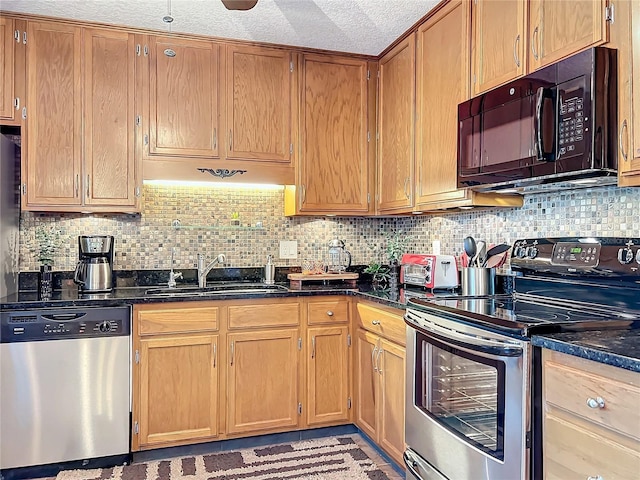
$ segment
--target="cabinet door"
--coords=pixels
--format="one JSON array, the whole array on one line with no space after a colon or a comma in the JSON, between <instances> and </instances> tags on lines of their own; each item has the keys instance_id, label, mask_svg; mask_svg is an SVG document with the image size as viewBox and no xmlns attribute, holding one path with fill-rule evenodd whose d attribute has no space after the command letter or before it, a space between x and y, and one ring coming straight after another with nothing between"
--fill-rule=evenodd
<instances>
[{"instance_id":1,"label":"cabinet door","mask_svg":"<svg viewBox=\"0 0 640 480\"><path fill-rule=\"evenodd\" d=\"M0 44L2 47L0 50L0 118L13 119L15 110L13 104L15 96L14 93L14 54L16 43L14 36L15 29L14 24L14 20L6 17L0 17ZM21 37L18 33L18 43Z\"/></svg>"},{"instance_id":2,"label":"cabinet door","mask_svg":"<svg viewBox=\"0 0 640 480\"><path fill-rule=\"evenodd\" d=\"M631 93L640 91L640 4L636 2L623 1L615 4L615 21L611 26L610 41L606 46L618 49L618 132L619 136L618 149L618 186L640 186L640 95Z\"/></svg>"},{"instance_id":3,"label":"cabinet door","mask_svg":"<svg viewBox=\"0 0 640 480\"><path fill-rule=\"evenodd\" d=\"M404 40L380 60L379 74L378 165L377 169L378 189L377 187L378 207L379 212L403 212L410 211L413 204L415 121L415 33Z\"/></svg>"},{"instance_id":4,"label":"cabinet door","mask_svg":"<svg viewBox=\"0 0 640 480\"><path fill-rule=\"evenodd\" d=\"M377 415L378 367L377 365L379 349L378 347L379 337L358 328L356 339L355 368L356 425L372 439L377 441L377 434L378 424Z\"/></svg>"},{"instance_id":5,"label":"cabinet door","mask_svg":"<svg viewBox=\"0 0 640 480\"><path fill-rule=\"evenodd\" d=\"M529 53L529 70L532 71L591 46L606 42L608 37L607 24L605 18L606 0L531 0L530 5L529 40L530 44Z\"/></svg>"},{"instance_id":6,"label":"cabinet door","mask_svg":"<svg viewBox=\"0 0 640 480\"><path fill-rule=\"evenodd\" d=\"M405 348L381 339L379 346L380 350L379 354L380 358L378 362L378 372L380 379L379 422L379 444L386 451L399 463L401 464L405 447L404 425L405 421Z\"/></svg>"},{"instance_id":7,"label":"cabinet door","mask_svg":"<svg viewBox=\"0 0 640 480\"><path fill-rule=\"evenodd\" d=\"M299 191L301 212L367 213L368 209L368 198L367 115L367 63L362 60L324 55L305 55L303 59L301 103L301 149Z\"/></svg>"},{"instance_id":8,"label":"cabinet door","mask_svg":"<svg viewBox=\"0 0 640 480\"><path fill-rule=\"evenodd\" d=\"M348 347L347 342L348 326L341 327L321 327L309 328L307 335L308 340L307 345L309 354L307 362L307 417L308 425L345 423L348 419Z\"/></svg>"},{"instance_id":9,"label":"cabinet door","mask_svg":"<svg viewBox=\"0 0 640 480\"><path fill-rule=\"evenodd\" d=\"M289 163L292 155L291 130L292 60L290 51L255 47L228 46L226 52L226 96L227 114L225 118L229 137L226 158L231 159L245 159Z\"/></svg>"},{"instance_id":10,"label":"cabinet door","mask_svg":"<svg viewBox=\"0 0 640 480\"><path fill-rule=\"evenodd\" d=\"M83 185L86 205L102 205L135 207L136 202L136 179L134 147L134 116L135 56L134 35L119 31L102 29L85 29L84 34L84 166Z\"/></svg>"},{"instance_id":11,"label":"cabinet door","mask_svg":"<svg viewBox=\"0 0 640 480\"><path fill-rule=\"evenodd\" d=\"M292 428L298 426L298 352L297 345L299 336L297 328L265 331L234 333L228 334L227 408L227 433L256 432L272 429Z\"/></svg>"},{"instance_id":12,"label":"cabinet door","mask_svg":"<svg viewBox=\"0 0 640 480\"><path fill-rule=\"evenodd\" d=\"M465 11L467 4L460 0L452 1L417 29L417 128L416 157L417 171L416 194L416 209L427 208L429 204L459 200L465 198L465 190L457 190L457 135L458 129L457 106L468 97L469 84L468 67L469 63L467 15ZM483 4L493 2L479 2Z\"/></svg>"},{"instance_id":13,"label":"cabinet door","mask_svg":"<svg viewBox=\"0 0 640 480\"><path fill-rule=\"evenodd\" d=\"M472 2L472 80L472 93L475 95L516 78L524 74L526 70L525 52L526 38L526 18L527 4L525 0L482 0Z\"/></svg>"},{"instance_id":14,"label":"cabinet door","mask_svg":"<svg viewBox=\"0 0 640 480\"><path fill-rule=\"evenodd\" d=\"M23 207L42 205L79 205L83 202L80 190L81 164L82 105L81 82L81 29L67 24L48 22L28 22L27 64L27 118L25 123L26 143L26 156L23 160L23 180L26 184L26 202Z\"/></svg>"},{"instance_id":15,"label":"cabinet door","mask_svg":"<svg viewBox=\"0 0 640 480\"><path fill-rule=\"evenodd\" d=\"M213 158L218 157L218 143L219 117L218 106L219 48L217 44L206 41L160 37L150 37L149 42L149 132L147 157L160 155Z\"/></svg>"},{"instance_id":16,"label":"cabinet door","mask_svg":"<svg viewBox=\"0 0 640 480\"><path fill-rule=\"evenodd\" d=\"M141 348L140 367L140 445L155 445L180 441L210 438L218 435L218 409L217 404L218 392L217 335L194 335L192 336L170 336L145 338L140 341Z\"/></svg>"}]
</instances>

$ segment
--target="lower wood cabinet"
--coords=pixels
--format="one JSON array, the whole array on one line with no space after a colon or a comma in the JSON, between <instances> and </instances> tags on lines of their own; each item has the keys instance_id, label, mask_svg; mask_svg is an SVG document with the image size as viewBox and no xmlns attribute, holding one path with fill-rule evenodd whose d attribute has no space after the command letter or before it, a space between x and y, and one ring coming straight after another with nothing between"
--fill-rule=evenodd
<instances>
[{"instance_id":1,"label":"lower wood cabinet","mask_svg":"<svg viewBox=\"0 0 640 480\"><path fill-rule=\"evenodd\" d=\"M544 407L543 430L543 467L545 480L569 480L600 479L604 480L637 478L640 464L640 374L615 367L544 349L543 354L543 397Z\"/></svg>"},{"instance_id":2,"label":"lower wood cabinet","mask_svg":"<svg viewBox=\"0 0 640 480\"><path fill-rule=\"evenodd\" d=\"M215 439L219 434L219 399L220 387L219 378L220 364L219 359L218 306L196 302L186 302L181 304L142 305L134 307L133 338L133 422L132 451Z\"/></svg>"},{"instance_id":3,"label":"lower wood cabinet","mask_svg":"<svg viewBox=\"0 0 640 480\"><path fill-rule=\"evenodd\" d=\"M288 427L294 429L298 426L299 420L298 408L299 398L298 388L299 354L298 345L299 329L279 329L273 330L229 333L227 337L228 349L227 388L227 432L232 434Z\"/></svg>"},{"instance_id":4,"label":"lower wood cabinet","mask_svg":"<svg viewBox=\"0 0 640 480\"><path fill-rule=\"evenodd\" d=\"M405 360L406 350L404 346L389 340L374 332L359 328L356 334L355 361L354 359L356 408L355 421L356 425L381 447L398 463L402 465L402 457L405 447L404 434L405 389ZM360 325L368 321L368 317L379 312L378 316L371 321L372 327L390 326L389 331L395 332L405 323L400 315L363 304L358 304Z\"/></svg>"},{"instance_id":5,"label":"lower wood cabinet","mask_svg":"<svg viewBox=\"0 0 640 480\"><path fill-rule=\"evenodd\" d=\"M171 335L161 338L153 337L140 340L140 399L139 444L144 445L160 445L183 440L212 439L218 435L218 373L217 356L218 335Z\"/></svg>"}]
</instances>

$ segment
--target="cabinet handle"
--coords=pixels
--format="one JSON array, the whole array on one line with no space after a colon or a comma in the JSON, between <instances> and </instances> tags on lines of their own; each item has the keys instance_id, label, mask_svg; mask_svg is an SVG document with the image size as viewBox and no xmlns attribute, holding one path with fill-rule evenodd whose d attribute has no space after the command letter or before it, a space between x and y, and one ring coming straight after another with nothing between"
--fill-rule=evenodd
<instances>
[{"instance_id":1,"label":"cabinet handle","mask_svg":"<svg viewBox=\"0 0 640 480\"><path fill-rule=\"evenodd\" d=\"M325 313L330 317L334 315L333 311L330 310Z\"/></svg>"},{"instance_id":2,"label":"cabinet handle","mask_svg":"<svg viewBox=\"0 0 640 480\"><path fill-rule=\"evenodd\" d=\"M621 127L619 137L619 148L624 161L628 161L628 155L624 148L623 141L623 132L628 129L627 124L627 120L625 119Z\"/></svg>"},{"instance_id":3,"label":"cabinet handle","mask_svg":"<svg viewBox=\"0 0 640 480\"><path fill-rule=\"evenodd\" d=\"M520 67L520 62L518 54L518 48L520 40L520 34L518 34L515 40L514 45L514 57L515 63L517 67Z\"/></svg>"},{"instance_id":4,"label":"cabinet handle","mask_svg":"<svg viewBox=\"0 0 640 480\"><path fill-rule=\"evenodd\" d=\"M597 408L602 409L605 407L605 403L604 399L600 397L596 397L595 399L591 397L589 397L586 402L588 407L595 409Z\"/></svg>"},{"instance_id":5,"label":"cabinet handle","mask_svg":"<svg viewBox=\"0 0 640 480\"><path fill-rule=\"evenodd\" d=\"M377 326L381 324L382 323L378 320L372 320L372 325Z\"/></svg>"},{"instance_id":6,"label":"cabinet handle","mask_svg":"<svg viewBox=\"0 0 640 480\"><path fill-rule=\"evenodd\" d=\"M375 372L377 372L378 371L376 361L376 356L378 349L377 345L373 350L372 353L372 364Z\"/></svg>"},{"instance_id":7,"label":"cabinet handle","mask_svg":"<svg viewBox=\"0 0 640 480\"><path fill-rule=\"evenodd\" d=\"M407 189L410 178L408 177L406 177L404 183L404 189L403 187L404 193L407 199L410 199L410 195L411 194L407 193Z\"/></svg>"},{"instance_id":8,"label":"cabinet handle","mask_svg":"<svg viewBox=\"0 0 640 480\"><path fill-rule=\"evenodd\" d=\"M315 336L313 336L312 339L312 347L311 358L313 359L315 358L315 354L316 342Z\"/></svg>"},{"instance_id":9,"label":"cabinet handle","mask_svg":"<svg viewBox=\"0 0 640 480\"><path fill-rule=\"evenodd\" d=\"M532 34L532 39L531 46L533 55L535 60L538 60L538 53L536 49L536 40L538 37L538 26L536 26Z\"/></svg>"},{"instance_id":10,"label":"cabinet handle","mask_svg":"<svg viewBox=\"0 0 640 480\"><path fill-rule=\"evenodd\" d=\"M213 367L216 368L217 364L217 345L215 342L213 345Z\"/></svg>"},{"instance_id":11,"label":"cabinet handle","mask_svg":"<svg viewBox=\"0 0 640 480\"><path fill-rule=\"evenodd\" d=\"M15 31L14 29L14 38L18 44L19 42L20 44L20 31L16 29Z\"/></svg>"},{"instance_id":12,"label":"cabinet handle","mask_svg":"<svg viewBox=\"0 0 640 480\"><path fill-rule=\"evenodd\" d=\"M230 357L230 365L233 366L234 362L234 343L236 342L231 342L230 347L231 354Z\"/></svg>"},{"instance_id":13,"label":"cabinet handle","mask_svg":"<svg viewBox=\"0 0 640 480\"><path fill-rule=\"evenodd\" d=\"M164 50L164 54L168 57L172 58L176 56L176 52L173 50L168 48Z\"/></svg>"},{"instance_id":14,"label":"cabinet handle","mask_svg":"<svg viewBox=\"0 0 640 480\"><path fill-rule=\"evenodd\" d=\"M79 195L79 176L77 173L75 181L75 197L78 197Z\"/></svg>"},{"instance_id":15,"label":"cabinet handle","mask_svg":"<svg viewBox=\"0 0 640 480\"><path fill-rule=\"evenodd\" d=\"M15 97L14 100L14 106L15 110L19 110L20 108L20 99L19 97Z\"/></svg>"},{"instance_id":16,"label":"cabinet handle","mask_svg":"<svg viewBox=\"0 0 640 480\"><path fill-rule=\"evenodd\" d=\"M86 193L87 198L90 198L90 175L87 175Z\"/></svg>"},{"instance_id":17,"label":"cabinet handle","mask_svg":"<svg viewBox=\"0 0 640 480\"><path fill-rule=\"evenodd\" d=\"M381 376L382 374L382 369L380 360L382 356L383 351L382 347L381 347L378 352L377 359L376 357L377 371L378 371Z\"/></svg>"},{"instance_id":18,"label":"cabinet handle","mask_svg":"<svg viewBox=\"0 0 640 480\"><path fill-rule=\"evenodd\" d=\"M588 475L587 480L604 480L604 478L602 476L598 475L594 476L589 476Z\"/></svg>"}]
</instances>

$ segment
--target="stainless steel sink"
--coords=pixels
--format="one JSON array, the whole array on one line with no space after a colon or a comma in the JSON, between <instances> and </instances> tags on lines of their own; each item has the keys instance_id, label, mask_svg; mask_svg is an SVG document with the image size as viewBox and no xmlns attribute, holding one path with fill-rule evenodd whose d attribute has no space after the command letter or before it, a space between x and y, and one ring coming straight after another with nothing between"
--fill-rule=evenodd
<instances>
[{"instance_id":1,"label":"stainless steel sink","mask_svg":"<svg viewBox=\"0 0 640 480\"><path fill-rule=\"evenodd\" d=\"M173 296L209 296L235 294L268 294L288 291L288 288L280 285L268 285L260 283L237 283L235 284L223 284L213 285L202 288L196 286L190 287L167 288L167 287L149 289L145 293L145 295L170 297Z\"/></svg>"}]
</instances>

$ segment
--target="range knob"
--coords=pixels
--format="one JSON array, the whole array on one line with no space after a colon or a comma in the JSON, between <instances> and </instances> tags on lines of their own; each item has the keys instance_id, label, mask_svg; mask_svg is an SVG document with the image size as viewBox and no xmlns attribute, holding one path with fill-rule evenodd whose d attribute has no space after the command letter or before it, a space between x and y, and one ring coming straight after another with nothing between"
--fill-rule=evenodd
<instances>
[{"instance_id":1,"label":"range knob","mask_svg":"<svg viewBox=\"0 0 640 480\"><path fill-rule=\"evenodd\" d=\"M539 252L538 248L534 246L533 246L526 248L526 253L529 258L532 259L536 258Z\"/></svg>"},{"instance_id":2,"label":"range knob","mask_svg":"<svg viewBox=\"0 0 640 480\"><path fill-rule=\"evenodd\" d=\"M526 248L521 246L515 248L515 256L518 258L524 258L526 254Z\"/></svg>"},{"instance_id":3,"label":"range knob","mask_svg":"<svg viewBox=\"0 0 640 480\"><path fill-rule=\"evenodd\" d=\"M99 328L100 332L105 333L110 332L112 328L111 324L107 321L103 321L103 322L99 324Z\"/></svg>"},{"instance_id":4,"label":"range knob","mask_svg":"<svg viewBox=\"0 0 640 480\"><path fill-rule=\"evenodd\" d=\"M640 263L640 248L636 253L636 261L639 265Z\"/></svg>"},{"instance_id":5,"label":"range knob","mask_svg":"<svg viewBox=\"0 0 640 480\"><path fill-rule=\"evenodd\" d=\"M634 256L632 251L631 248L628 247L619 249L618 254L618 259L621 264L628 264L633 260Z\"/></svg>"}]
</instances>

